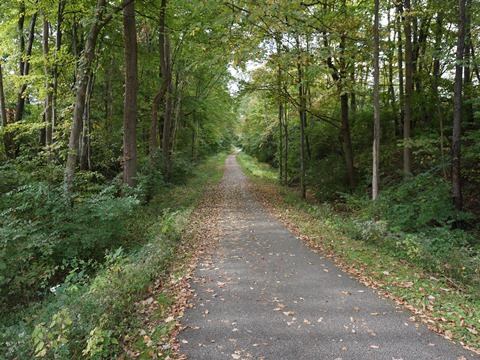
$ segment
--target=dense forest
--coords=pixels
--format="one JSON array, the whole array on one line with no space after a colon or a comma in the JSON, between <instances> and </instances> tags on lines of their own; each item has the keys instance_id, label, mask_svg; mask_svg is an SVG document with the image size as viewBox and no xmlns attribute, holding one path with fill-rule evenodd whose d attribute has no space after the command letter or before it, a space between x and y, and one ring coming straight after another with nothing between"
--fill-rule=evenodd
<instances>
[{"instance_id":1,"label":"dense forest","mask_svg":"<svg viewBox=\"0 0 480 360\"><path fill-rule=\"evenodd\" d=\"M139 293L157 273L140 272L138 264L150 264L149 250L160 257L179 250L169 241L180 237L175 228L178 201L191 205L196 201L175 198L175 192L197 176L211 174L204 167L205 159L236 147L277 169L280 184L297 189L301 197L312 203L327 203L340 213L352 213L359 219L352 233L362 239L394 232L393 245L402 248L407 258L449 278L450 284L476 299L480 298L478 203L480 196L480 117L479 4L472 0L444 1L418 0L229 1L161 0L134 1L4 0L0 5L0 292L3 351L13 357L109 357L119 351L115 324L124 321L120 309L115 319L111 310L126 307L126 302L114 305L106 300L118 295L105 290L109 283L128 280L111 280L121 265L130 264L131 293ZM150 242L154 229L162 233L161 240ZM76 316L68 311L81 308Z\"/></svg>"}]
</instances>

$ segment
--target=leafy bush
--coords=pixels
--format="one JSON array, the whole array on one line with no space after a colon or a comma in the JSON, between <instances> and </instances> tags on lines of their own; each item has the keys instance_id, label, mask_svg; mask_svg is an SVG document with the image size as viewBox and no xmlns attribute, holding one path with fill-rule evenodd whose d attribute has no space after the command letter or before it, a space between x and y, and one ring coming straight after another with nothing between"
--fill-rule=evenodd
<instances>
[{"instance_id":1,"label":"leafy bush","mask_svg":"<svg viewBox=\"0 0 480 360\"><path fill-rule=\"evenodd\" d=\"M114 187L109 187L95 195L84 197L77 197L75 206L72 208L60 189L41 182L23 186L1 196L0 249L0 265L1 305L4 310L7 303L16 304L26 302L31 298L35 298L66 272L66 268L60 268L73 259L102 259L106 249L121 246L123 237L128 235L125 230L125 220L133 211L138 203L135 197L116 197Z\"/></svg>"},{"instance_id":2,"label":"leafy bush","mask_svg":"<svg viewBox=\"0 0 480 360\"><path fill-rule=\"evenodd\" d=\"M121 247L106 254L105 261L97 275L92 279L87 278L82 267L70 271L64 283L52 290L54 299L47 306L36 312L34 316L26 316L27 323L20 322L13 325L0 328L0 351L8 358L32 358L33 356L49 358L114 358L119 349L119 340L123 338L125 329L129 326L129 314L133 313L134 303L141 299L152 280L164 274L165 268L175 255L175 249L187 224L191 209L178 212L165 212L151 230L150 241L129 257Z\"/></svg>"}]
</instances>

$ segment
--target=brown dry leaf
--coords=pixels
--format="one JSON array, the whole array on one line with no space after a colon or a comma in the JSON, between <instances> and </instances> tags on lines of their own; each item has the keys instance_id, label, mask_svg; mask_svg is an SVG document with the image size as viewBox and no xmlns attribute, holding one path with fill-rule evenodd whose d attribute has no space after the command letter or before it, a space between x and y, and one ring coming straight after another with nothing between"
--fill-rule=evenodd
<instances>
[{"instance_id":1,"label":"brown dry leaf","mask_svg":"<svg viewBox=\"0 0 480 360\"><path fill-rule=\"evenodd\" d=\"M467 328L468 331L475 335L478 335L479 333L478 331L472 328Z\"/></svg>"}]
</instances>

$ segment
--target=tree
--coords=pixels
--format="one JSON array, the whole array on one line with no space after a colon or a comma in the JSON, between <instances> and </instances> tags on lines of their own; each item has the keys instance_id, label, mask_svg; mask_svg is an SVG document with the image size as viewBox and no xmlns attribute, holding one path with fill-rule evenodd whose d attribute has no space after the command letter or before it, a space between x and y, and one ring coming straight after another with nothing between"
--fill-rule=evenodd
<instances>
[{"instance_id":1,"label":"tree","mask_svg":"<svg viewBox=\"0 0 480 360\"><path fill-rule=\"evenodd\" d=\"M124 0L121 7L116 7L105 18L106 4L106 0L98 0L95 9L95 14L86 38L82 58L78 60L78 70L76 76L76 93L72 126L70 133L67 160L65 170L65 184L67 195L73 194L73 187L78 160L80 147L80 138L85 110L85 104L87 93L88 83L95 57L95 52L98 36L102 28L106 26L116 13L117 13L131 1Z\"/></svg>"},{"instance_id":2,"label":"tree","mask_svg":"<svg viewBox=\"0 0 480 360\"><path fill-rule=\"evenodd\" d=\"M405 14L403 24L404 22L405 46L405 89L404 102L403 135L404 144L403 153L403 168L404 174L410 174L412 170L411 167L411 143L410 145L411 135L412 106L411 104L413 92L413 55L411 23L412 14L410 0L404 0L404 6Z\"/></svg>"},{"instance_id":3,"label":"tree","mask_svg":"<svg viewBox=\"0 0 480 360\"><path fill-rule=\"evenodd\" d=\"M170 38L165 25L165 21L167 4L167 0L162 0L160 12L160 23L159 46L161 72L166 85L165 98L165 104L163 128L162 139L162 153L165 164L166 172L168 175L170 167L171 134L172 123L173 103L172 71L171 56L171 49Z\"/></svg>"},{"instance_id":4,"label":"tree","mask_svg":"<svg viewBox=\"0 0 480 360\"><path fill-rule=\"evenodd\" d=\"M463 204L461 182L461 138L462 106L462 86L463 64L465 45L465 23L466 19L465 10L466 7L465 0L458 0L458 32L457 37L456 60L455 69L454 92L453 104L454 112L452 142L452 188L453 204L458 211L462 210Z\"/></svg>"},{"instance_id":5,"label":"tree","mask_svg":"<svg viewBox=\"0 0 480 360\"><path fill-rule=\"evenodd\" d=\"M123 8L123 13L125 48L125 77L124 122L123 151L123 182L132 187L136 186L137 151L136 133L137 113L138 70L137 59L137 35L135 19L135 2L133 0Z\"/></svg>"},{"instance_id":6,"label":"tree","mask_svg":"<svg viewBox=\"0 0 480 360\"><path fill-rule=\"evenodd\" d=\"M379 144L380 138L380 93L379 89L380 77L379 54L379 0L375 0L374 4L375 8L374 13L374 75L374 124L373 147L373 162L372 185L372 199L373 201L377 200L379 193L379 160L380 156L379 152L380 148Z\"/></svg>"}]
</instances>

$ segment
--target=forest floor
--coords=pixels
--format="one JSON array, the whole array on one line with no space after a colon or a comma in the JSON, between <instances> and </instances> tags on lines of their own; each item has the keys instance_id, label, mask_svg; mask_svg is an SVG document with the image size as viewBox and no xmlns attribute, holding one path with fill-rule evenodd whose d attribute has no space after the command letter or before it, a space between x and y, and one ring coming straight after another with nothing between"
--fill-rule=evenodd
<instances>
[{"instance_id":1,"label":"forest floor","mask_svg":"<svg viewBox=\"0 0 480 360\"><path fill-rule=\"evenodd\" d=\"M224 176L219 185L208 190L206 197L192 217L191 231L187 236L196 250L185 251L193 254L178 272L186 275L173 276L172 287L176 288L177 300L165 322L175 324L175 329L171 344L177 352L175 358L208 359L439 359L472 359L478 356L430 330L412 313L398 302L385 298L384 293L376 290L375 282L360 281L358 269L341 269L316 247L310 248L303 234L290 232L277 218L283 218L267 198L268 194L253 186L242 173L234 156L229 156L226 163Z\"/></svg>"}]
</instances>

